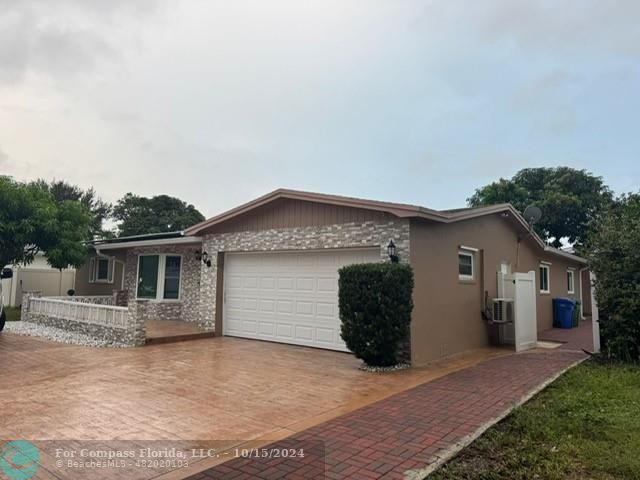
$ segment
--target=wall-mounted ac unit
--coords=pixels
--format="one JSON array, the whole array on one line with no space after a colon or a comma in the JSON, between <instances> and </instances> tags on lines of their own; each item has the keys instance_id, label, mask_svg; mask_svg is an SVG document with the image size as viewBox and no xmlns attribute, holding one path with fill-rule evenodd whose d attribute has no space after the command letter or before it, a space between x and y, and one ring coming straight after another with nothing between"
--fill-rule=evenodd
<instances>
[{"instance_id":1,"label":"wall-mounted ac unit","mask_svg":"<svg viewBox=\"0 0 640 480\"><path fill-rule=\"evenodd\" d=\"M491 301L493 302L492 315L492 322L502 324L512 324L514 321L514 300L510 298L495 298Z\"/></svg>"}]
</instances>

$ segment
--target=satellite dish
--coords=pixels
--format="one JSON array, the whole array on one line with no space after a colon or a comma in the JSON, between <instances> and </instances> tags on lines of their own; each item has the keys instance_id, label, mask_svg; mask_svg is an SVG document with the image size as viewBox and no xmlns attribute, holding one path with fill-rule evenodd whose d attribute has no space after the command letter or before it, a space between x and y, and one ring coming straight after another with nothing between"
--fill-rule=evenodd
<instances>
[{"instance_id":1,"label":"satellite dish","mask_svg":"<svg viewBox=\"0 0 640 480\"><path fill-rule=\"evenodd\" d=\"M537 206L533 205L529 205L524 211L523 215L527 222L531 225L535 224L541 219L542 215L542 211Z\"/></svg>"}]
</instances>

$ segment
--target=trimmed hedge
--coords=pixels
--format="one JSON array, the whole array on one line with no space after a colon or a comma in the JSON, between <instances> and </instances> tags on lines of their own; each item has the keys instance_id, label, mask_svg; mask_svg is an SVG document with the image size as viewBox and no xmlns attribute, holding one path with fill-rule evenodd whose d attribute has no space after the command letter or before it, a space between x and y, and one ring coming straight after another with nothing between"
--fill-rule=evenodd
<instances>
[{"instance_id":1,"label":"trimmed hedge","mask_svg":"<svg viewBox=\"0 0 640 480\"><path fill-rule=\"evenodd\" d=\"M398 363L399 346L408 339L411 314L413 308L412 293L414 284L412 268L408 265L393 263L372 263L346 266L339 270L339 309L342 322L341 335L347 346L356 356L370 366L391 366Z\"/></svg>"}]
</instances>

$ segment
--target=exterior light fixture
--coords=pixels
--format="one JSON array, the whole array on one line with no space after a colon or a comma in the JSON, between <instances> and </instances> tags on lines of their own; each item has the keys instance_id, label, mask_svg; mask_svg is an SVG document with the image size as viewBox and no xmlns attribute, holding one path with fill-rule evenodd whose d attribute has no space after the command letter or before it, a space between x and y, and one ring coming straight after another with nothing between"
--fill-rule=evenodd
<instances>
[{"instance_id":1,"label":"exterior light fixture","mask_svg":"<svg viewBox=\"0 0 640 480\"><path fill-rule=\"evenodd\" d=\"M390 241L387 247L387 251L389 258L392 263L398 263L399 259L396 252L396 247L392 239Z\"/></svg>"},{"instance_id":2,"label":"exterior light fixture","mask_svg":"<svg viewBox=\"0 0 640 480\"><path fill-rule=\"evenodd\" d=\"M201 261L208 267L211 267L212 264L208 254L206 251L201 252L199 251L195 251L195 256L196 260Z\"/></svg>"}]
</instances>

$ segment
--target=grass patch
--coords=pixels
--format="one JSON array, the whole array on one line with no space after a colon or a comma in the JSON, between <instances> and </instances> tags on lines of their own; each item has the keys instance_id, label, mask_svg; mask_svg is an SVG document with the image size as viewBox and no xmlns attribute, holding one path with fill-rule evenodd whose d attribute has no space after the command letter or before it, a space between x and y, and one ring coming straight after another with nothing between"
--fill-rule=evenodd
<instances>
[{"instance_id":1,"label":"grass patch","mask_svg":"<svg viewBox=\"0 0 640 480\"><path fill-rule=\"evenodd\" d=\"M493 427L443 467L430 476L428 480L517 480L640 479L640 366L622 365L606 365L588 361L571 370L525 405L517 409L503 421Z\"/></svg>"},{"instance_id":2,"label":"grass patch","mask_svg":"<svg viewBox=\"0 0 640 480\"><path fill-rule=\"evenodd\" d=\"M8 306L3 308L6 313L6 321L20 321L21 317L21 311L20 307L8 307Z\"/></svg>"}]
</instances>

